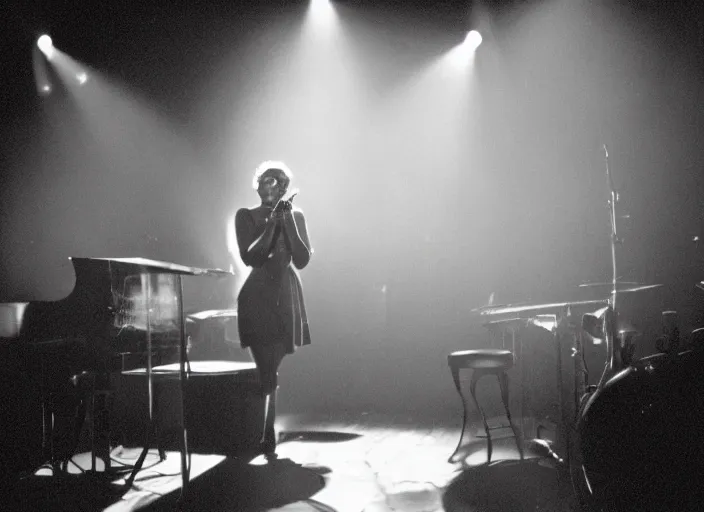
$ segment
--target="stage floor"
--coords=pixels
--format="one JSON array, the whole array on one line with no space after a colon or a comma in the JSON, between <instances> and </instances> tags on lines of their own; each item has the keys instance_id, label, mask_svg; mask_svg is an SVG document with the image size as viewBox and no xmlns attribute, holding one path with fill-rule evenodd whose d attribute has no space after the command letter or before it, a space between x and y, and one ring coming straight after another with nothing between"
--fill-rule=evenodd
<instances>
[{"instance_id":1,"label":"stage floor","mask_svg":"<svg viewBox=\"0 0 704 512\"><path fill-rule=\"evenodd\" d=\"M192 454L190 484L182 502L177 503L181 491L180 454L169 450L166 460L159 463L155 449L150 451L133 487L126 491L113 483L119 476L109 479L83 474L80 468L90 468L90 453L77 454L68 468L70 475L59 477L44 469L15 483L0 504L8 510L79 511L107 511L114 512L183 510L196 511L266 511L411 512L508 510L515 511L531 510L570 511L573 507L570 490L560 485L550 462L530 453L521 464L513 439L496 430L492 465L486 465L486 441L476 437L478 425L473 424L464 440L458 463L446 462L458 442L461 418L435 419L410 415L370 413L332 413L328 414L282 415L276 420L280 439L276 460L268 461L262 457L237 457L209 454ZM134 463L141 449L113 450L113 467Z\"/></svg>"}]
</instances>

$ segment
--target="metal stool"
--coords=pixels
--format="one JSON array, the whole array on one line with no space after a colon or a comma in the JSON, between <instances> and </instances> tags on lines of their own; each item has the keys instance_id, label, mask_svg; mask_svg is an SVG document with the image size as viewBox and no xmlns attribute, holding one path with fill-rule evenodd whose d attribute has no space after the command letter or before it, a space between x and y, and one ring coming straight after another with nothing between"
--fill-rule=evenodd
<instances>
[{"instance_id":1,"label":"metal stool","mask_svg":"<svg viewBox=\"0 0 704 512\"><path fill-rule=\"evenodd\" d=\"M509 423L514 436L521 460L523 459L523 449L521 439L512 421L508 403L508 395L509 389L507 371L514 366L514 355L510 350L485 349L481 350L468 350L454 352L448 356L448 362L456 388L462 400L463 408L463 419L461 435L458 444L447 462L452 462L461 445L467 422L467 403L461 389L459 369L470 369L474 370L471 378L470 393L475 404L480 413L486 432L488 444L488 458L487 462L491 462L492 450L492 442L490 431L503 427L489 427L484 412L478 402L476 395L476 384L481 377L488 375L495 375L498 379L501 391L501 396Z\"/></svg>"}]
</instances>

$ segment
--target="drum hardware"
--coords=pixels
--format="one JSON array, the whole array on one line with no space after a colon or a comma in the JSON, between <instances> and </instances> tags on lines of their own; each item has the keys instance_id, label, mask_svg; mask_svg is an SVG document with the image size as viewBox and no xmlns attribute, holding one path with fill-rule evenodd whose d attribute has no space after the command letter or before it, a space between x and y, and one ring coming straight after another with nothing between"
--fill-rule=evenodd
<instances>
[{"instance_id":1,"label":"drum hardware","mask_svg":"<svg viewBox=\"0 0 704 512\"><path fill-rule=\"evenodd\" d=\"M676 311L664 311L662 314L662 320L663 334L656 341L656 347L660 352L672 355L678 354L680 350L680 339L678 323L678 316Z\"/></svg>"},{"instance_id":2,"label":"drum hardware","mask_svg":"<svg viewBox=\"0 0 704 512\"><path fill-rule=\"evenodd\" d=\"M481 306L477 307L470 310L470 312L491 315L493 310L497 308L512 307L525 305L527 303L503 304L491 304Z\"/></svg>"},{"instance_id":3,"label":"drum hardware","mask_svg":"<svg viewBox=\"0 0 704 512\"><path fill-rule=\"evenodd\" d=\"M594 497L594 493L583 463L584 449L579 431L585 412L609 380L625 367L625 362L631 360L633 353L631 346L633 336L625 334L635 332L630 329L623 329L623 337L619 332L619 320L617 307L618 294L627 290L638 291L645 289L640 283L619 281L617 269L617 246L622 244L622 240L618 237L616 204L620 198L614 184L609 162L608 147L604 144L605 169L609 197L608 202L610 231L611 279L610 283L583 283L579 288L594 288L609 287L611 291L605 306L594 312L582 315L581 329L575 334L575 349L573 355L575 365L574 398L575 403L574 434L576 448L573 454L569 452L567 468L571 477L574 495L580 502L584 502L584 496ZM584 357L584 343L588 338L595 344L605 343L606 360L599 383L595 386L588 386L588 371Z\"/></svg>"},{"instance_id":4,"label":"drum hardware","mask_svg":"<svg viewBox=\"0 0 704 512\"><path fill-rule=\"evenodd\" d=\"M554 333L558 326L558 322L557 315L553 314L538 314L529 319L529 323L537 327L543 328L549 332Z\"/></svg>"},{"instance_id":5,"label":"drum hardware","mask_svg":"<svg viewBox=\"0 0 704 512\"><path fill-rule=\"evenodd\" d=\"M619 317L618 294L654 289L663 286L620 281L617 277L617 248L622 242L617 233L616 210L618 199L608 162L608 149L604 146L610 211L612 276L610 299L606 309L583 316L582 333L594 341L601 339L605 345L607 359L599 383L595 386L585 386L581 393L575 424L575 441L579 446L569 461L575 495L582 510L633 510L645 508L663 510L694 510L685 506L673 508L673 504L691 493L684 480L668 477L671 471L682 475L699 473L700 449L685 445L704 425L699 406L704 389L698 377L702 354L681 352L677 313L669 310L663 313L663 334L656 342L659 353L634 362L634 339L641 333ZM590 283L581 288L605 286L605 283ZM685 452L694 454L690 458L678 456Z\"/></svg>"},{"instance_id":6,"label":"drum hardware","mask_svg":"<svg viewBox=\"0 0 704 512\"><path fill-rule=\"evenodd\" d=\"M489 316L533 311L544 310L553 310L557 311L561 310L570 309L581 306L592 306L600 304L607 304L610 299L597 299L595 300L569 301L539 304L527 304L523 303L499 305L495 306L483 306L472 311L478 311L481 316Z\"/></svg>"},{"instance_id":7,"label":"drum hardware","mask_svg":"<svg viewBox=\"0 0 704 512\"><path fill-rule=\"evenodd\" d=\"M607 381L624 367L620 346L617 346L618 334L618 318L617 301L619 290L616 247L623 241L618 237L616 204L619 199L619 195L615 187L609 163L608 146L604 144L605 165L607 182L609 193L609 198L608 202L610 218L610 246L612 269L612 287L609 302L603 314L603 330L607 356L605 367L598 385L597 390L602 388Z\"/></svg>"},{"instance_id":8,"label":"drum hardware","mask_svg":"<svg viewBox=\"0 0 704 512\"><path fill-rule=\"evenodd\" d=\"M700 510L700 502L691 498L696 488L685 475L704 474L704 445L690 442L704 429L704 383L700 378L700 369L704 363L704 328L694 329L686 345L681 341L676 311L663 312L663 332L657 347L663 352L634 361L635 340L641 333L619 316L620 293L632 293L660 288L662 284L646 284L618 279L618 246L623 245L617 229L618 193L615 189L609 164L608 148L604 145L609 202L611 270L612 280L608 283L585 283L579 288L610 288L609 297L602 300L539 304L520 303L483 306L474 310L483 316L524 313L544 313L552 309L560 312L556 326L551 326L557 348L568 334L575 338L571 354L575 366L574 383L575 415L565 440L567 451L553 450L549 443L529 442L547 457L554 458L550 452L563 455L564 464L555 464L555 469L568 471L572 481L574 495L583 511L617 511L643 509L674 510ZM589 372L584 357L584 347L588 341L605 345L606 362L597 385L589 385ZM573 325L569 322L573 308L598 304L599 310L583 314L581 324ZM694 285L704 292L704 280ZM527 324L541 324L531 319L526 319ZM688 499L689 506L680 503Z\"/></svg>"},{"instance_id":9,"label":"drum hardware","mask_svg":"<svg viewBox=\"0 0 704 512\"><path fill-rule=\"evenodd\" d=\"M559 456L553 449L553 445L550 441L539 438L529 440L530 447L540 456L546 458L551 459L559 465L563 465L565 463L564 459Z\"/></svg>"},{"instance_id":10,"label":"drum hardware","mask_svg":"<svg viewBox=\"0 0 704 512\"><path fill-rule=\"evenodd\" d=\"M612 287L614 283L610 282L589 282L578 285L579 288L602 287ZM623 286L639 286L643 284L638 282L632 281L623 281L617 280L617 284Z\"/></svg>"}]
</instances>

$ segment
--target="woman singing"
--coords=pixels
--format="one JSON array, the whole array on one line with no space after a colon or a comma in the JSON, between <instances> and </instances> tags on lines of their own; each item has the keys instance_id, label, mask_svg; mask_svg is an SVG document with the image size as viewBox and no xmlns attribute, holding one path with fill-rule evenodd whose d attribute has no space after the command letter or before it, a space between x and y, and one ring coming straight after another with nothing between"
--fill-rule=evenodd
<instances>
[{"instance_id":1,"label":"woman singing","mask_svg":"<svg viewBox=\"0 0 704 512\"><path fill-rule=\"evenodd\" d=\"M301 210L293 208L291 200L284 200L292 175L285 163L268 161L261 164L254 173L253 185L261 200L261 204L253 208L243 208L237 211L235 218L236 237L242 262L253 268L238 295L238 326L241 345L249 348L258 369L264 397L264 425L259 450L267 456L275 456L276 440L274 425L278 367L284 356L293 353L296 347L310 344L310 335L299 276L293 266L301 270L310 262L311 251L305 218Z\"/></svg>"}]
</instances>

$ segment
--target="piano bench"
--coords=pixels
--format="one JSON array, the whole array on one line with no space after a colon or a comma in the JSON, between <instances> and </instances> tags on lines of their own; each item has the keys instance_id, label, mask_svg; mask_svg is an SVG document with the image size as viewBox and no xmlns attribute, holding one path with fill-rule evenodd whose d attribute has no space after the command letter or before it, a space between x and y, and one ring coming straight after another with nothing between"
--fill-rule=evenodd
<instances>
[{"instance_id":1,"label":"piano bench","mask_svg":"<svg viewBox=\"0 0 704 512\"><path fill-rule=\"evenodd\" d=\"M252 362L230 361L191 361L185 388L185 421L188 432L188 450L197 453L218 453L228 455L241 455L257 447L263 425L263 402L256 365ZM160 444L167 449L180 449L179 433L181 428L181 395L179 380L179 363L154 367L152 373L154 388L154 418L159 426ZM146 390L146 368L122 372L125 384L131 388L126 414L135 416L135 409L143 411L147 408L142 405L148 401ZM137 441L142 440L142 435L132 436Z\"/></svg>"},{"instance_id":2,"label":"piano bench","mask_svg":"<svg viewBox=\"0 0 704 512\"><path fill-rule=\"evenodd\" d=\"M229 361L214 361L192 361L186 365L186 372L189 378L198 377L207 377L227 375L237 375L249 370L256 370L256 366L254 362ZM180 377L180 363L173 363L171 364L157 366L152 368L152 375L155 380L174 379L178 380ZM136 376L147 377L147 368L139 368L133 370L123 371L122 374L126 376Z\"/></svg>"}]
</instances>

